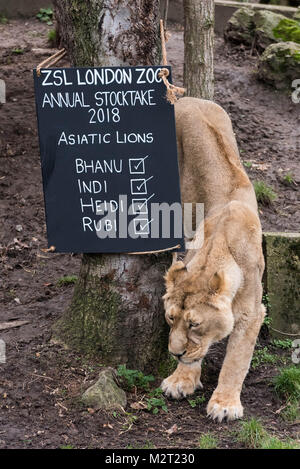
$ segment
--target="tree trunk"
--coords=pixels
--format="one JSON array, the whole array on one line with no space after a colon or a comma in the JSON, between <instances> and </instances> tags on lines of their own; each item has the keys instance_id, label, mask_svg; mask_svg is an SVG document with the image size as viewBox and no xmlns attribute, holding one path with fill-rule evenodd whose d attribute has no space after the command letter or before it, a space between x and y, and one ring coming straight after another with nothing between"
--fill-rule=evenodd
<instances>
[{"instance_id":1,"label":"tree trunk","mask_svg":"<svg viewBox=\"0 0 300 469\"><path fill-rule=\"evenodd\" d=\"M54 0L55 12L57 27L61 43L68 51L73 66L124 66L147 65L158 65L160 56L159 31L159 0Z\"/></svg>"},{"instance_id":2,"label":"tree trunk","mask_svg":"<svg viewBox=\"0 0 300 469\"><path fill-rule=\"evenodd\" d=\"M53 338L83 352L99 357L106 364L115 365L125 362L129 368L137 368L143 370L155 369L160 361L166 357L168 332L164 317L163 306L161 298L164 290L163 275L170 262L171 254L155 255L96 255L84 255L79 278L70 307L55 326ZM56 15L61 43L68 51L73 66L117 66L158 65L160 56L159 29L159 0L55 0Z\"/></svg>"},{"instance_id":3,"label":"tree trunk","mask_svg":"<svg viewBox=\"0 0 300 469\"><path fill-rule=\"evenodd\" d=\"M213 47L214 29L214 0L184 0L184 85L186 89L186 95L206 99L212 100L214 93Z\"/></svg>"}]
</instances>

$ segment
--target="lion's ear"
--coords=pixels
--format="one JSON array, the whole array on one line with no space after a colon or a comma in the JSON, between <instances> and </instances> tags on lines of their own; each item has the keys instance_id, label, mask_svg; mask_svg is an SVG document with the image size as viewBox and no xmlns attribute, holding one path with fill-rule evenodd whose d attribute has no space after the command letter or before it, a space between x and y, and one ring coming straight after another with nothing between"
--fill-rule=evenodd
<instances>
[{"instance_id":1,"label":"lion's ear","mask_svg":"<svg viewBox=\"0 0 300 469\"><path fill-rule=\"evenodd\" d=\"M225 294L228 289L228 285L224 271L219 271L214 274L211 278L209 282L209 290L214 294Z\"/></svg>"},{"instance_id":2,"label":"lion's ear","mask_svg":"<svg viewBox=\"0 0 300 469\"><path fill-rule=\"evenodd\" d=\"M165 276L165 280L167 285L167 287L169 283L174 284L177 279L181 279L181 278L186 272L186 268L185 264L181 261L177 261L170 267Z\"/></svg>"}]
</instances>

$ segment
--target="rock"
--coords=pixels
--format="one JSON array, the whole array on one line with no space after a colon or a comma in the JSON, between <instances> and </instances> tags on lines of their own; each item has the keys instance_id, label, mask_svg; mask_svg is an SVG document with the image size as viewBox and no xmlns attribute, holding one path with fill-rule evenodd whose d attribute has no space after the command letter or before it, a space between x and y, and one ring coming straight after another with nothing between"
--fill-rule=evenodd
<instances>
[{"instance_id":1,"label":"rock","mask_svg":"<svg viewBox=\"0 0 300 469\"><path fill-rule=\"evenodd\" d=\"M298 21L300 21L300 5L295 13L294 12L293 18Z\"/></svg>"},{"instance_id":2,"label":"rock","mask_svg":"<svg viewBox=\"0 0 300 469\"><path fill-rule=\"evenodd\" d=\"M281 14L275 13L270 10L254 10L248 7L242 7L235 12L229 20L225 29L225 39L238 43L243 43L251 46L255 38L255 45L259 51L263 51L270 45L277 42L288 41L298 42L298 34L300 35L299 25L295 19L290 19Z\"/></svg>"},{"instance_id":3,"label":"rock","mask_svg":"<svg viewBox=\"0 0 300 469\"><path fill-rule=\"evenodd\" d=\"M271 327L272 334L282 338L284 335L277 333L274 329L290 334L300 334L300 237L300 233L264 233L264 247L266 263L266 270L264 280L264 286L269 298L269 314L272 320Z\"/></svg>"},{"instance_id":4,"label":"rock","mask_svg":"<svg viewBox=\"0 0 300 469\"><path fill-rule=\"evenodd\" d=\"M99 374L99 378L96 383L86 390L82 396L82 401L87 407L95 409L104 409L108 410L117 409L121 407L126 407L127 401L125 392L117 385L115 380L116 372L111 368L107 368L102 370Z\"/></svg>"},{"instance_id":5,"label":"rock","mask_svg":"<svg viewBox=\"0 0 300 469\"><path fill-rule=\"evenodd\" d=\"M295 20L287 18L285 18L280 21L278 25L274 28L273 33L276 39L280 41L290 41L298 43L300 43L300 19L299 22Z\"/></svg>"},{"instance_id":6,"label":"rock","mask_svg":"<svg viewBox=\"0 0 300 469\"><path fill-rule=\"evenodd\" d=\"M276 89L281 90L292 91L291 84L294 80L300 77L300 45L293 42L282 42L273 44L268 47L259 58L258 67L258 77L267 83L273 85Z\"/></svg>"},{"instance_id":7,"label":"rock","mask_svg":"<svg viewBox=\"0 0 300 469\"><path fill-rule=\"evenodd\" d=\"M254 32L255 26L253 20L255 12L250 8L244 7L235 11L235 12L229 20L225 29L224 34L225 39L237 43L242 43L250 45L252 44L254 36Z\"/></svg>"},{"instance_id":8,"label":"rock","mask_svg":"<svg viewBox=\"0 0 300 469\"><path fill-rule=\"evenodd\" d=\"M276 38L274 34L273 29L277 27L281 20L285 20L286 17L268 10L259 10L255 12L253 19L255 31L256 43L256 47L261 50L263 50L271 44L279 41L280 39Z\"/></svg>"}]
</instances>

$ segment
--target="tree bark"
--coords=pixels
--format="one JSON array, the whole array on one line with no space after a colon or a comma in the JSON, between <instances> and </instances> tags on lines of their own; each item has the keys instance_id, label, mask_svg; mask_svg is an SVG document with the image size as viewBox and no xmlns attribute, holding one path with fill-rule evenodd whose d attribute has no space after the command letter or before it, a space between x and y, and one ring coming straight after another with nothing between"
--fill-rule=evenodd
<instances>
[{"instance_id":1,"label":"tree bark","mask_svg":"<svg viewBox=\"0 0 300 469\"><path fill-rule=\"evenodd\" d=\"M163 275L170 263L171 254L153 255L119 255L84 255L79 278L70 307L54 327L53 338L85 353L98 356L104 364L115 365L125 362L129 368L137 368L141 370L154 370L167 354L167 341L168 333L164 317L163 306L161 298L164 290ZM158 65L160 57L159 26L159 0L54 0L60 42L68 51L73 66L117 66Z\"/></svg>"},{"instance_id":2,"label":"tree bark","mask_svg":"<svg viewBox=\"0 0 300 469\"><path fill-rule=\"evenodd\" d=\"M160 56L159 31L159 0L54 0L55 14L61 45L67 48L71 62L75 66L123 66L146 65L158 65Z\"/></svg>"},{"instance_id":3,"label":"tree bark","mask_svg":"<svg viewBox=\"0 0 300 469\"><path fill-rule=\"evenodd\" d=\"M184 86L186 89L186 95L206 99L212 100L214 95L214 80L213 57L214 33L214 0L184 0Z\"/></svg>"}]
</instances>

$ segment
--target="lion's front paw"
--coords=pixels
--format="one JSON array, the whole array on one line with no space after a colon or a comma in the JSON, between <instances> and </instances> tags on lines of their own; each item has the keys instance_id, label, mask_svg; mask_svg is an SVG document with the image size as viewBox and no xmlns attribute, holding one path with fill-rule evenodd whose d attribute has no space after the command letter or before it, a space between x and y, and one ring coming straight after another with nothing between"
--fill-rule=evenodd
<instances>
[{"instance_id":1,"label":"lion's front paw","mask_svg":"<svg viewBox=\"0 0 300 469\"><path fill-rule=\"evenodd\" d=\"M209 402L207 406L207 415L211 418L220 422L224 419L231 420L240 419L243 415L243 407L241 404L239 397L235 398L228 396L221 395L215 396L213 395Z\"/></svg>"},{"instance_id":2,"label":"lion's front paw","mask_svg":"<svg viewBox=\"0 0 300 469\"><path fill-rule=\"evenodd\" d=\"M185 397L194 393L197 388L202 387L200 380L196 385L194 380L189 377L182 376L178 376L175 372L170 376L163 381L161 385L162 389L166 395L173 398L178 399Z\"/></svg>"}]
</instances>

